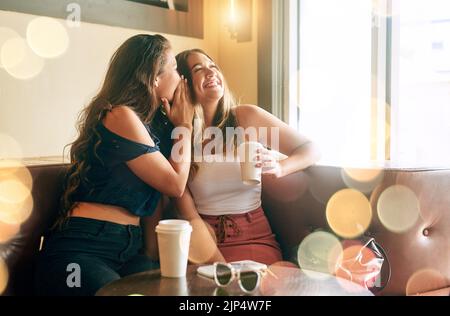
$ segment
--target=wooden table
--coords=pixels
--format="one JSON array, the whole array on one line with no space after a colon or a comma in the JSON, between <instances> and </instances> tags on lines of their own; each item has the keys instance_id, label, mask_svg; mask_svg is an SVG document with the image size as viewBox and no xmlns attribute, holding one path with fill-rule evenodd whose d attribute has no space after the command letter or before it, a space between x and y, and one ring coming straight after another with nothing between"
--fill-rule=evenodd
<instances>
[{"instance_id":1,"label":"wooden table","mask_svg":"<svg viewBox=\"0 0 450 316\"><path fill-rule=\"evenodd\" d=\"M98 291L95 295L102 296L125 296L135 294L150 296L237 296L246 294L240 290L237 280L233 281L230 285L224 288L216 286L214 280L198 275L196 271L198 266L189 265L186 277L180 278L169 278L161 277L159 270L154 270L131 275L110 283ZM269 268L271 273L266 273L262 279L259 289L251 294L258 296L280 296L346 296L350 295L365 296L371 296L373 295L369 290L348 281L323 274L315 272L303 271L297 268L277 266Z\"/></svg>"}]
</instances>

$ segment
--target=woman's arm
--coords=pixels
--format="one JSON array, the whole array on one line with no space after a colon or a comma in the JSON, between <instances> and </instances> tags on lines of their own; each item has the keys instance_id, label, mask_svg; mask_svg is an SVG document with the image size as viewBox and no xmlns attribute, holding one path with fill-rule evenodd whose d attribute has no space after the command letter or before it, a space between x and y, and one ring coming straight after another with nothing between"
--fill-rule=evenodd
<instances>
[{"instance_id":1,"label":"woman's arm","mask_svg":"<svg viewBox=\"0 0 450 316\"><path fill-rule=\"evenodd\" d=\"M162 218L163 206L163 197L162 197L153 215L141 218L141 224L143 233L145 254L153 260L158 260L159 256L159 251L155 229L159 222Z\"/></svg>"},{"instance_id":2,"label":"woman's arm","mask_svg":"<svg viewBox=\"0 0 450 316\"><path fill-rule=\"evenodd\" d=\"M187 187L184 193L180 198L175 199L175 203L177 208L177 212L179 217L190 222L193 229L191 237L190 248L190 261L197 263L203 263L226 262L223 256L217 246L215 239L214 231L204 222L198 213L191 194Z\"/></svg>"},{"instance_id":3,"label":"woman's arm","mask_svg":"<svg viewBox=\"0 0 450 316\"><path fill-rule=\"evenodd\" d=\"M171 157L170 162L159 152L155 152L143 155L127 162L127 166L143 181L165 195L176 197L180 197L184 191L189 173L191 156L191 142L192 126L193 108L186 96L182 97L183 89L179 88L185 84L183 81L177 90L175 97L173 106L169 107L167 100L162 100L167 114L179 131L183 132L181 137L175 141L174 147L181 149L177 151L177 157ZM104 125L113 132L125 138L135 142L151 146L155 145L147 130L137 115L132 109L126 106L115 107L115 108L108 113L104 121Z\"/></svg>"},{"instance_id":4,"label":"woman's arm","mask_svg":"<svg viewBox=\"0 0 450 316\"><path fill-rule=\"evenodd\" d=\"M258 140L268 147L275 149L288 156L288 158L280 161L277 168L270 172L274 177L282 177L306 168L317 162L320 158L320 154L317 146L308 139L294 130L285 123L266 111L254 105L241 105L236 108L236 114L239 125L245 129L252 127L257 129L258 135ZM267 132L267 138L260 134L260 128L266 128ZM279 135L279 137L271 137L272 132L274 136Z\"/></svg>"}]
</instances>

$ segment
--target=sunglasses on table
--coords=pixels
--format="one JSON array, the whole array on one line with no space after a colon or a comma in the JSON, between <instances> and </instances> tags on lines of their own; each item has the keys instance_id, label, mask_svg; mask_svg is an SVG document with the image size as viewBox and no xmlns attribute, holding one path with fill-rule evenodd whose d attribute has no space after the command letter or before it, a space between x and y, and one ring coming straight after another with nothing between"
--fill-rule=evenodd
<instances>
[{"instance_id":1,"label":"sunglasses on table","mask_svg":"<svg viewBox=\"0 0 450 316\"><path fill-rule=\"evenodd\" d=\"M229 285L233 280L237 279L240 289L246 293L252 293L257 290L260 284L262 277L264 273L264 270L252 268L251 266L241 265L233 265L229 263L223 263L216 262L214 265L214 279L216 284L221 287L225 287Z\"/></svg>"}]
</instances>

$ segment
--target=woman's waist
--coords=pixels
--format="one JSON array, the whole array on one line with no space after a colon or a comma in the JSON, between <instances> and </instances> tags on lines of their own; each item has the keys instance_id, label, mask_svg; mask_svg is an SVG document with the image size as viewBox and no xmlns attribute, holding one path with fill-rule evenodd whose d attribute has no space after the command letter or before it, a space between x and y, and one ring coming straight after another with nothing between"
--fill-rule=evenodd
<instances>
[{"instance_id":1,"label":"woman's waist","mask_svg":"<svg viewBox=\"0 0 450 316\"><path fill-rule=\"evenodd\" d=\"M262 207L261 206L261 200L258 205L246 211L237 213L236 211L235 213L229 212L225 212L214 214L209 213L211 214L200 213L200 216L204 219L210 221L218 220L222 217L226 217L236 219L247 219L250 217L255 219L260 217L264 217L265 215Z\"/></svg>"},{"instance_id":2,"label":"woman's waist","mask_svg":"<svg viewBox=\"0 0 450 316\"><path fill-rule=\"evenodd\" d=\"M74 217L81 217L94 219L104 221L111 222L123 225L129 225L140 226L140 217L132 214L124 208L118 206L95 203L87 202L78 202L74 209L69 213L69 216Z\"/></svg>"},{"instance_id":3,"label":"woman's waist","mask_svg":"<svg viewBox=\"0 0 450 316\"><path fill-rule=\"evenodd\" d=\"M245 215L246 213L253 212L261 206L261 198L255 198L255 199L243 202L238 200L232 200L226 201L226 200L215 202L210 201L203 203L200 201L196 201L197 210L200 215L205 216L215 216L228 215L232 216Z\"/></svg>"}]
</instances>

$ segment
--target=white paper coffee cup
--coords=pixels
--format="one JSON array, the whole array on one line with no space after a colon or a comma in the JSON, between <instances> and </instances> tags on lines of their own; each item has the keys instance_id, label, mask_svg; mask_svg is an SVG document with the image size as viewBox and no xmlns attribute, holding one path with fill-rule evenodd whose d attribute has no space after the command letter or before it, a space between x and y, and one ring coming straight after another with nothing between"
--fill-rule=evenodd
<instances>
[{"instance_id":1,"label":"white paper coffee cup","mask_svg":"<svg viewBox=\"0 0 450 316\"><path fill-rule=\"evenodd\" d=\"M189 251L190 238L192 230L192 227L188 221L182 220L163 220L158 223L155 230L157 234L159 253L161 275L164 277L177 278L186 276Z\"/></svg>"},{"instance_id":2,"label":"white paper coffee cup","mask_svg":"<svg viewBox=\"0 0 450 316\"><path fill-rule=\"evenodd\" d=\"M244 184L255 185L261 183L261 174L262 168L255 167L257 163L256 158L258 149L262 149L264 147L260 143L256 142L244 142L239 146L238 151L240 161L241 169L241 178Z\"/></svg>"}]
</instances>

